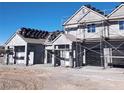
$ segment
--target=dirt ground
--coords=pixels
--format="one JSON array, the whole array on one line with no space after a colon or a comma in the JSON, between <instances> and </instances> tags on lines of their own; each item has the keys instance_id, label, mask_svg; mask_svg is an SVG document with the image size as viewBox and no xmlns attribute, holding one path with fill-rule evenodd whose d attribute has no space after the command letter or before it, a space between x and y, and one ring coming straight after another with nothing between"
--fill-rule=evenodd
<instances>
[{"instance_id":1,"label":"dirt ground","mask_svg":"<svg viewBox=\"0 0 124 93\"><path fill-rule=\"evenodd\" d=\"M101 90L120 89L124 89L124 69L114 68L102 69L104 68L98 67L93 67L87 66L80 69L76 68L71 69L73 68L58 67L54 67L47 65L37 65L31 66L25 67L27 66L9 65L0 65L0 89L3 90L43 90L47 90L52 89L56 90L63 89L69 89L92 90Z\"/></svg>"}]
</instances>

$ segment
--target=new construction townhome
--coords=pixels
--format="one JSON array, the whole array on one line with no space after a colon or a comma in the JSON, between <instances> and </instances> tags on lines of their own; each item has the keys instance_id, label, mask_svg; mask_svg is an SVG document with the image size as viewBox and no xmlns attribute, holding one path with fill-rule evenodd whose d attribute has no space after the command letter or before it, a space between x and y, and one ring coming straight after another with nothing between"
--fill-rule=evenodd
<instances>
[{"instance_id":1,"label":"new construction townhome","mask_svg":"<svg viewBox=\"0 0 124 93\"><path fill-rule=\"evenodd\" d=\"M13 52L6 55L6 62L7 64L12 63L17 64L23 63L28 65L33 64L38 64L36 63L43 64L50 64L54 66L60 66L77 67L81 67L86 65L107 67L108 66L124 66L124 11L124 4L120 4L119 6L114 9L111 13L107 15L103 12L91 6L87 5L83 6L71 16L68 20L64 22L63 26L64 28L64 32L57 34L54 38L50 39L53 34L49 33L45 38L35 38L23 37L25 36L18 34L20 33L16 33L7 41L6 45L6 49L11 49L9 50ZM14 55L18 56L20 57L15 57Z\"/></svg>"}]
</instances>

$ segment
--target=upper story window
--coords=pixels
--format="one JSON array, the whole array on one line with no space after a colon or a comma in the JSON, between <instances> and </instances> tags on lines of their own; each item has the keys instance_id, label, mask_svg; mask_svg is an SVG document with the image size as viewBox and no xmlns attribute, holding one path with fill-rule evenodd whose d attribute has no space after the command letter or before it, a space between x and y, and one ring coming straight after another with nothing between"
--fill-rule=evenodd
<instances>
[{"instance_id":1,"label":"upper story window","mask_svg":"<svg viewBox=\"0 0 124 93\"><path fill-rule=\"evenodd\" d=\"M87 29L88 33L93 32L95 32L96 28L96 25L94 24L89 24L88 26L87 24Z\"/></svg>"},{"instance_id":2,"label":"upper story window","mask_svg":"<svg viewBox=\"0 0 124 93\"><path fill-rule=\"evenodd\" d=\"M119 28L120 30L124 30L124 21L119 21Z\"/></svg>"}]
</instances>

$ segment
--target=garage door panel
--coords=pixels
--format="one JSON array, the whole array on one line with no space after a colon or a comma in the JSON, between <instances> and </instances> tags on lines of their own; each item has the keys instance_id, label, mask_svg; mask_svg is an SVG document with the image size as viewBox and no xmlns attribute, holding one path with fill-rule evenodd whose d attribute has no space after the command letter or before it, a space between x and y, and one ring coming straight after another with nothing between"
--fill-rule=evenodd
<instances>
[{"instance_id":1,"label":"garage door panel","mask_svg":"<svg viewBox=\"0 0 124 93\"><path fill-rule=\"evenodd\" d=\"M91 51L87 51L86 54L86 65L97 66L101 66L101 61L100 63L101 58L100 60L100 55L96 53ZM99 52L99 50L95 50L93 51Z\"/></svg>"}]
</instances>

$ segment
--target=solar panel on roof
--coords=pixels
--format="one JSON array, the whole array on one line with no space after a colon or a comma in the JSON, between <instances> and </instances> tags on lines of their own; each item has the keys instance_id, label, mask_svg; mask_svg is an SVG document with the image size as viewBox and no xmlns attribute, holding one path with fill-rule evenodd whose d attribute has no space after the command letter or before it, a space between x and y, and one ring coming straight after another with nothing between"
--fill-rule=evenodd
<instances>
[{"instance_id":1,"label":"solar panel on roof","mask_svg":"<svg viewBox=\"0 0 124 93\"><path fill-rule=\"evenodd\" d=\"M34 38L38 39L37 35L39 31L37 30L36 29L34 36Z\"/></svg>"},{"instance_id":2,"label":"solar panel on roof","mask_svg":"<svg viewBox=\"0 0 124 93\"><path fill-rule=\"evenodd\" d=\"M40 38L38 36L40 33L40 31L38 31L35 35L35 37Z\"/></svg>"},{"instance_id":3,"label":"solar panel on roof","mask_svg":"<svg viewBox=\"0 0 124 93\"><path fill-rule=\"evenodd\" d=\"M49 32L47 31L40 30L28 28L23 27L22 29L21 27L21 31L20 29L19 34L26 38L32 38L39 39L37 38L46 39L49 34Z\"/></svg>"},{"instance_id":4,"label":"solar panel on roof","mask_svg":"<svg viewBox=\"0 0 124 93\"><path fill-rule=\"evenodd\" d=\"M31 35L31 36L33 39L36 32L34 29Z\"/></svg>"},{"instance_id":5,"label":"solar panel on roof","mask_svg":"<svg viewBox=\"0 0 124 93\"><path fill-rule=\"evenodd\" d=\"M39 37L40 39L41 37L43 33L44 32L40 32Z\"/></svg>"},{"instance_id":6,"label":"solar panel on roof","mask_svg":"<svg viewBox=\"0 0 124 93\"><path fill-rule=\"evenodd\" d=\"M45 31L43 31L41 38L44 38Z\"/></svg>"},{"instance_id":7,"label":"solar panel on roof","mask_svg":"<svg viewBox=\"0 0 124 93\"><path fill-rule=\"evenodd\" d=\"M53 41L60 33L63 33L63 31L61 31L57 30L57 31L52 32L48 39L49 41Z\"/></svg>"}]
</instances>

